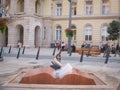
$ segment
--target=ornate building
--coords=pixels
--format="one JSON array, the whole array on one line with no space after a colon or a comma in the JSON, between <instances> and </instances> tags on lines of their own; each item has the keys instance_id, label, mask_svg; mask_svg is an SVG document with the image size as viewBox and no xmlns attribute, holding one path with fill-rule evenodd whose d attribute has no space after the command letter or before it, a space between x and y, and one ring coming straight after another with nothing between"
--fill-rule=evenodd
<instances>
[{"instance_id":1,"label":"ornate building","mask_svg":"<svg viewBox=\"0 0 120 90\"><path fill-rule=\"evenodd\" d=\"M32 47L39 47L37 46L46 47L50 47L51 43L62 41L64 41L67 45L68 41L68 38L66 37L65 30L68 26L69 20L68 21L69 15L69 4L68 0L0 0L1 5L0 8L0 22L6 21L5 22L6 27L7 25L7 30L5 35L4 35L0 33L0 46L17 46L17 44L19 40L22 42L23 46ZM106 42L107 37L108 35L107 30L108 24L114 20L120 21L120 0L72 0L72 29L74 32L74 34L72 38L72 43L75 43L78 48L83 42L91 43L94 45L99 45L102 41L102 43Z\"/></svg>"}]
</instances>

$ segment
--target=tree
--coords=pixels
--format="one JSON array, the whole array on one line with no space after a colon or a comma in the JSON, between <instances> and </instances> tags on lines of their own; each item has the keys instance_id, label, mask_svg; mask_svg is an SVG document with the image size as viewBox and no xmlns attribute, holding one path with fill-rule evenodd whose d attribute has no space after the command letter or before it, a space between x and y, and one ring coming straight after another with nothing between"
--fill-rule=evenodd
<instances>
[{"instance_id":1,"label":"tree","mask_svg":"<svg viewBox=\"0 0 120 90\"><path fill-rule=\"evenodd\" d=\"M109 33L108 39L109 37L109 40L118 40L119 38L119 34L120 26L120 22L113 20L109 25L108 29L107 30L108 34Z\"/></svg>"}]
</instances>

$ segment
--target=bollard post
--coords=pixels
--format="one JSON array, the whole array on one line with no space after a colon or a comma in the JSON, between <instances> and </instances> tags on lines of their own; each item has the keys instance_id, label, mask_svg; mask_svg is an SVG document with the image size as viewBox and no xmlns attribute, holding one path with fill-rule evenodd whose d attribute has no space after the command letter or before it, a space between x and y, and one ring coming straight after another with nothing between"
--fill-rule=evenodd
<instances>
[{"instance_id":1,"label":"bollard post","mask_svg":"<svg viewBox=\"0 0 120 90\"><path fill-rule=\"evenodd\" d=\"M72 54L72 48L71 46L69 56L73 55Z\"/></svg>"},{"instance_id":2,"label":"bollard post","mask_svg":"<svg viewBox=\"0 0 120 90\"><path fill-rule=\"evenodd\" d=\"M84 50L82 47L82 54L81 52L80 62L84 61L83 60Z\"/></svg>"},{"instance_id":3,"label":"bollard post","mask_svg":"<svg viewBox=\"0 0 120 90\"><path fill-rule=\"evenodd\" d=\"M0 61L3 61L3 55L2 57L3 52L3 48L2 46L0 53Z\"/></svg>"},{"instance_id":4,"label":"bollard post","mask_svg":"<svg viewBox=\"0 0 120 90\"><path fill-rule=\"evenodd\" d=\"M19 58L20 54L20 52L21 48L19 47L18 53L17 56L17 60Z\"/></svg>"},{"instance_id":5,"label":"bollard post","mask_svg":"<svg viewBox=\"0 0 120 90\"><path fill-rule=\"evenodd\" d=\"M1 57L1 48L0 50L0 59Z\"/></svg>"},{"instance_id":6,"label":"bollard post","mask_svg":"<svg viewBox=\"0 0 120 90\"><path fill-rule=\"evenodd\" d=\"M60 50L58 54L62 55L61 54L62 50L60 47Z\"/></svg>"},{"instance_id":7,"label":"bollard post","mask_svg":"<svg viewBox=\"0 0 120 90\"><path fill-rule=\"evenodd\" d=\"M110 53L110 47L108 47L106 53L106 57L105 64L107 64L109 59Z\"/></svg>"},{"instance_id":8,"label":"bollard post","mask_svg":"<svg viewBox=\"0 0 120 90\"><path fill-rule=\"evenodd\" d=\"M88 58L89 55L90 57L90 49L92 48L88 48L88 53L86 54Z\"/></svg>"},{"instance_id":9,"label":"bollard post","mask_svg":"<svg viewBox=\"0 0 120 90\"><path fill-rule=\"evenodd\" d=\"M10 46L8 54L9 53L10 55L11 50L11 46Z\"/></svg>"},{"instance_id":10,"label":"bollard post","mask_svg":"<svg viewBox=\"0 0 120 90\"><path fill-rule=\"evenodd\" d=\"M40 48L39 46L38 51L36 57L37 61L39 57Z\"/></svg>"},{"instance_id":11,"label":"bollard post","mask_svg":"<svg viewBox=\"0 0 120 90\"><path fill-rule=\"evenodd\" d=\"M54 48L53 55L54 57L56 50L56 46Z\"/></svg>"},{"instance_id":12,"label":"bollard post","mask_svg":"<svg viewBox=\"0 0 120 90\"><path fill-rule=\"evenodd\" d=\"M23 48L22 54L24 54L25 49L25 45Z\"/></svg>"}]
</instances>

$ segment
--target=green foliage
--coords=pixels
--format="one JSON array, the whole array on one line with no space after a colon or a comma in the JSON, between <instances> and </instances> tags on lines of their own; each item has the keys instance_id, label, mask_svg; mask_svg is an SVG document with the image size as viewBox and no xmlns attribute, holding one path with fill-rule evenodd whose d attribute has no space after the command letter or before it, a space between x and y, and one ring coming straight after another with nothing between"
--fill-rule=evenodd
<instances>
[{"instance_id":1,"label":"green foliage","mask_svg":"<svg viewBox=\"0 0 120 90\"><path fill-rule=\"evenodd\" d=\"M6 29L7 29L5 25L0 24L0 30L2 34L5 34L6 33Z\"/></svg>"},{"instance_id":2,"label":"green foliage","mask_svg":"<svg viewBox=\"0 0 120 90\"><path fill-rule=\"evenodd\" d=\"M108 29L107 30L107 31L109 34L108 38L111 40L117 40L119 37L119 32L120 26L120 22L116 21L112 21L109 25Z\"/></svg>"}]
</instances>

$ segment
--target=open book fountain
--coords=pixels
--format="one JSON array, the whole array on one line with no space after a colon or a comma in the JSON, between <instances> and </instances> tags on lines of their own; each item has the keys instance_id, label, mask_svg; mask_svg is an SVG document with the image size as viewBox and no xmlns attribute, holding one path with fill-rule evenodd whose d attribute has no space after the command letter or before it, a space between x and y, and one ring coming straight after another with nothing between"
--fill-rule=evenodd
<instances>
[{"instance_id":1,"label":"open book fountain","mask_svg":"<svg viewBox=\"0 0 120 90\"><path fill-rule=\"evenodd\" d=\"M67 65L63 67L59 70L54 70L53 68L49 67L43 67L30 70L23 76L20 82L20 83L29 84L54 84L69 85L96 85L96 84L92 76L87 73L83 72L82 72L79 70L75 68L72 68L68 63Z\"/></svg>"}]
</instances>

